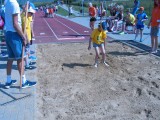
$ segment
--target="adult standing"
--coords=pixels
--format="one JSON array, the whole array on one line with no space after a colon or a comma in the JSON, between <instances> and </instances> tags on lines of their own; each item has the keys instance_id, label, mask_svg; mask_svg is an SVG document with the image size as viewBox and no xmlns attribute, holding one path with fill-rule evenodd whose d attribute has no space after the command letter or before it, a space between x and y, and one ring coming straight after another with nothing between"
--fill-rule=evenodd
<instances>
[{"instance_id":1,"label":"adult standing","mask_svg":"<svg viewBox=\"0 0 160 120\"><path fill-rule=\"evenodd\" d=\"M96 12L97 12L95 7L93 7L92 3L89 3L89 9L90 23L90 27L92 31L94 30L94 26L96 19Z\"/></svg>"},{"instance_id":2,"label":"adult standing","mask_svg":"<svg viewBox=\"0 0 160 120\"><path fill-rule=\"evenodd\" d=\"M10 88L11 85L16 83L16 80L12 80L11 77L11 72L13 61L14 60L18 61L17 62L18 70L20 75L22 72L22 88L30 87L36 84L36 82L33 82L27 81L24 73L24 67L20 67L22 66L22 50L23 44L25 47L26 42L26 38L22 31L21 25L20 8L18 3L17 0L7 0L5 6L5 16L6 34L5 32L6 43L8 55L7 66L7 76L5 88Z\"/></svg>"},{"instance_id":3,"label":"adult standing","mask_svg":"<svg viewBox=\"0 0 160 120\"><path fill-rule=\"evenodd\" d=\"M132 14L135 15L138 10L140 5L140 1L138 0L134 0L134 4Z\"/></svg>"},{"instance_id":4,"label":"adult standing","mask_svg":"<svg viewBox=\"0 0 160 120\"><path fill-rule=\"evenodd\" d=\"M157 53L158 45L158 40L159 32L160 18L160 13L159 15L160 11L160 0L154 0L154 6L152 10L152 15L150 21L148 25L149 28L151 24L151 33L150 31L151 39L151 45L152 49L151 52L153 53Z\"/></svg>"}]
</instances>

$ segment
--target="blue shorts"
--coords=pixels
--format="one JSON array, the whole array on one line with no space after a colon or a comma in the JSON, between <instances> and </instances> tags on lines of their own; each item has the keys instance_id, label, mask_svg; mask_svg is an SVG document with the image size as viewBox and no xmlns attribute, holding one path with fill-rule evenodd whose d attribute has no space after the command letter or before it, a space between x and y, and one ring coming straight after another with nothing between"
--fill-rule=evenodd
<instances>
[{"instance_id":1,"label":"blue shorts","mask_svg":"<svg viewBox=\"0 0 160 120\"><path fill-rule=\"evenodd\" d=\"M142 30L144 29L144 25L136 25L136 28Z\"/></svg>"},{"instance_id":2,"label":"blue shorts","mask_svg":"<svg viewBox=\"0 0 160 120\"><path fill-rule=\"evenodd\" d=\"M156 37L158 37L160 35L159 31L159 27L151 27L151 30L150 35Z\"/></svg>"},{"instance_id":3,"label":"blue shorts","mask_svg":"<svg viewBox=\"0 0 160 120\"><path fill-rule=\"evenodd\" d=\"M101 47L103 45L101 44L105 44L103 43L99 44L93 43L93 47Z\"/></svg>"},{"instance_id":4,"label":"blue shorts","mask_svg":"<svg viewBox=\"0 0 160 120\"><path fill-rule=\"evenodd\" d=\"M16 32L7 31L5 34L6 43L8 55L8 59L16 59L17 60L22 58L22 40L19 34Z\"/></svg>"}]
</instances>

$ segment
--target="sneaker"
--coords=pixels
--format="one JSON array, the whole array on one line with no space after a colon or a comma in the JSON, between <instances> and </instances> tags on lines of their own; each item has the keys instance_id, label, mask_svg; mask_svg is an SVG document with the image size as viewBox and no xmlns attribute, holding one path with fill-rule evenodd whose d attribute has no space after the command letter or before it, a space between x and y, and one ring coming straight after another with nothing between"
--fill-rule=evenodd
<instances>
[{"instance_id":1,"label":"sneaker","mask_svg":"<svg viewBox=\"0 0 160 120\"><path fill-rule=\"evenodd\" d=\"M11 85L15 84L17 81L18 80L11 80L11 82L10 83L6 83L5 86L6 89L9 89Z\"/></svg>"},{"instance_id":2,"label":"sneaker","mask_svg":"<svg viewBox=\"0 0 160 120\"><path fill-rule=\"evenodd\" d=\"M25 66L25 69L32 69L32 66Z\"/></svg>"},{"instance_id":3,"label":"sneaker","mask_svg":"<svg viewBox=\"0 0 160 120\"><path fill-rule=\"evenodd\" d=\"M34 54L36 52L34 51L30 51L30 54Z\"/></svg>"},{"instance_id":4,"label":"sneaker","mask_svg":"<svg viewBox=\"0 0 160 120\"><path fill-rule=\"evenodd\" d=\"M22 88L26 88L34 86L38 83L36 82L26 81L23 85L22 83Z\"/></svg>"},{"instance_id":5,"label":"sneaker","mask_svg":"<svg viewBox=\"0 0 160 120\"><path fill-rule=\"evenodd\" d=\"M150 53L154 54L158 52L157 50L153 51Z\"/></svg>"},{"instance_id":6,"label":"sneaker","mask_svg":"<svg viewBox=\"0 0 160 120\"><path fill-rule=\"evenodd\" d=\"M0 57L8 57L8 54L4 53L0 53Z\"/></svg>"},{"instance_id":7,"label":"sneaker","mask_svg":"<svg viewBox=\"0 0 160 120\"><path fill-rule=\"evenodd\" d=\"M36 57L32 56L31 56L28 58L34 61L38 60L37 59Z\"/></svg>"},{"instance_id":8,"label":"sneaker","mask_svg":"<svg viewBox=\"0 0 160 120\"><path fill-rule=\"evenodd\" d=\"M95 62L94 67L97 68L98 66L97 62L96 64Z\"/></svg>"},{"instance_id":9,"label":"sneaker","mask_svg":"<svg viewBox=\"0 0 160 120\"><path fill-rule=\"evenodd\" d=\"M118 33L121 35L126 34L123 32Z\"/></svg>"},{"instance_id":10,"label":"sneaker","mask_svg":"<svg viewBox=\"0 0 160 120\"><path fill-rule=\"evenodd\" d=\"M36 63L37 62L32 62L30 61L29 65L35 65Z\"/></svg>"},{"instance_id":11,"label":"sneaker","mask_svg":"<svg viewBox=\"0 0 160 120\"><path fill-rule=\"evenodd\" d=\"M110 65L105 62L103 62L105 66L110 67L108 66Z\"/></svg>"}]
</instances>

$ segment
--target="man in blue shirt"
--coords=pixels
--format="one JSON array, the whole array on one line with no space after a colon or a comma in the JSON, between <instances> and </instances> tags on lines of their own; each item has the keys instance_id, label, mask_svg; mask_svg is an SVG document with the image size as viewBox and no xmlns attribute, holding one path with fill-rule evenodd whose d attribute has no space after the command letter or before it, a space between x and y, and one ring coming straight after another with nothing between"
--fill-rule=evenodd
<instances>
[{"instance_id":1,"label":"man in blue shirt","mask_svg":"<svg viewBox=\"0 0 160 120\"><path fill-rule=\"evenodd\" d=\"M140 7L139 11L141 12L137 15L136 20L136 30L135 41L137 37L139 33L140 30L140 42L142 42L142 38L144 26L144 22L149 19L148 18L148 17L144 11L144 7Z\"/></svg>"}]
</instances>

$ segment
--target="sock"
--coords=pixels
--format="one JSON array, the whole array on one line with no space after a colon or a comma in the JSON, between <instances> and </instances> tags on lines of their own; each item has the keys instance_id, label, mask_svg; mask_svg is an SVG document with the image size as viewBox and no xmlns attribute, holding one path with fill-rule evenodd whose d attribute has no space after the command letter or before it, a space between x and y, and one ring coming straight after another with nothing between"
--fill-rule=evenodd
<instances>
[{"instance_id":1,"label":"sock","mask_svg":"<svg viewBox=\"0 0 160 120\"><path fill-rule=\"evenodd\" d=\"M26 66L29 67L29 60L30 59L26 58Z\"/></svg>"},{"instance_id":2,"label":"sock","mask_svg":"<svg viewBox=\"0 0 160 120\"><path fill-rule=\"evenodd\" d=\"M10 83L11 81L11 75L7 75L7 81L5 82Z\"/></svg>"},{"instance_id":3,"label":"sock","mask_svg":"<svg viewBox=\"0 0 160 120\"><path fill-rule=\"evenodd\" d=\"M22 75L22 83L23 85L26 81L26 79L25 75Z\"/></svg>"}]
</instances>

